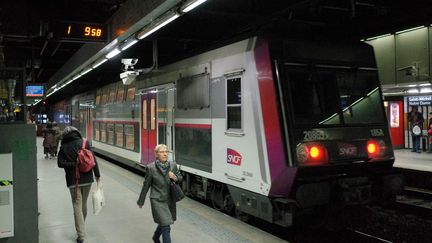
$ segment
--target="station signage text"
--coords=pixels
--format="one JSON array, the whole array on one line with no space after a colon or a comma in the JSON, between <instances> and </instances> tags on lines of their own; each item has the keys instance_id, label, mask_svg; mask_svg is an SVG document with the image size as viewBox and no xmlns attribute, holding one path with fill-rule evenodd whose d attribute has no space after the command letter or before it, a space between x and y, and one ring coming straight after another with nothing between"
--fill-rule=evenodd
<instances>
[{"instance_id":1,"label":"station signage text","mask_svg":"<svg viewBox=\"0 0 432 243\"><path fill-rule=\"evenodd\" d=\"M432 104L432 96L412 96L408 97L408 105L413 106L419 106L425 105L423 106L428 106Z\"/></svg>"}]
</instances>

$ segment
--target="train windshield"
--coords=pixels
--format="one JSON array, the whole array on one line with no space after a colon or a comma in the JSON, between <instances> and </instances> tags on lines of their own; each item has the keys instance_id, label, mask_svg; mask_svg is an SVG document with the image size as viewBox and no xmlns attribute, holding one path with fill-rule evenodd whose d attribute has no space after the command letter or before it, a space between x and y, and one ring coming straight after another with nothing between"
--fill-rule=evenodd
<instances>
[{"instance_id":1,"label":"train windshield","mask_svg":"<svg viewBox=\"0 0 432 243\"><path fill-rule=\"evenodd\" d=\"M304 65L293 65L285 64L285 82L281 82L281 87L285 97L291 100L291 105L285 104L286 107L291 107L294 122L296 126L346 126L376 124L382 124L385 122L379 89L379 84L376 70L369 68L354 68L342 66L333 66L317 65L312 67Z\"/></svg>"}]
</instances>

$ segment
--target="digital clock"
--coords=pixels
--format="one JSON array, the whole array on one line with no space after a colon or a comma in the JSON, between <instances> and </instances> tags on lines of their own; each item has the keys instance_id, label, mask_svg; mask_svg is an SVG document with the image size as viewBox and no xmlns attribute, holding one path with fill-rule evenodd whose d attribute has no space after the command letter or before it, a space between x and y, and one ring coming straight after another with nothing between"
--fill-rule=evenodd
<instances>
[{"instance_id":1,"label":"digital clock","mask_svg":"<svg viewBox=\"0 0 432 243\"><path fill-rule=\"evenodd\" d=\"M94 42L92 41L101 42L107 42L107 29L106 25L102 24L85 23L77 22L62 22L58 24L56 33L59 39L66 41L73 41Z\"/></svg>"}]
</instances>

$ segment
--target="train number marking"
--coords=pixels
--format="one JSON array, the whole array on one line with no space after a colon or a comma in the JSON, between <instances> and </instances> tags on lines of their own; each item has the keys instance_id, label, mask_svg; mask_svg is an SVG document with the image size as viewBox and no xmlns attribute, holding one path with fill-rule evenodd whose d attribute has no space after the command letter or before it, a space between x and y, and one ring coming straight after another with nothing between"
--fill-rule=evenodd
<instances>
[{"instance_id":1,"label":"train number marking","mask_svg":"<svg viewBox=\"0 0 432 243\"><path fill-rule=\"evenodd\" d=\"M321 131L303 131L304 135L304 139L305 141L316 140L324 140L328 139L328 135Z\"/></svg>"},{"instance_id":2,"label":"train number marking","mask_svg":"<svg viewBox=\"0 0 432 243\"><path fill-rule=\"evenodd\" d=\"M371 129L370 132L371 132L371 136L375 137L384 136L384 133L382 129Z\"/></svg>"}]
</instances>

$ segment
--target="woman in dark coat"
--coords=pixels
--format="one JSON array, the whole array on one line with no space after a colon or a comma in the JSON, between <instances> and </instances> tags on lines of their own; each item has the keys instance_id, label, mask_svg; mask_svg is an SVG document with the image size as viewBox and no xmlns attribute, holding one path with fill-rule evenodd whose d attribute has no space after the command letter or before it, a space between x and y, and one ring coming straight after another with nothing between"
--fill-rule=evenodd
<instances>
[{"instance_id":1,"label":"woman in dark coat","mask_svg":"<svg viewBox=\"0 0 432 243\"><path fill-rule=\"evenodd\" d=\"M151 188L150 197L151 208L154 221L158 225L152 238L154 242L160 242L159 238L162 234L163 243L171 243L170 232L170 225L173 224L176 219L176 202L170 197L170 179L177 183L181 182L182 177L175 163L168 161L168 147L163 144L158 144L155 148L156 161L148 165L146 174L141 193L137 202L138 205L141 209L144 204L145 198L149 188Z\"/></svg>"},{"instance_id":2,"label":"woman in dark coat","mask_svg":"<svg viewBox=\"0 0 432 243\"><path fill-rule=\"evenodd\" d=\"M50 158L54 156L54 151L53 151L55 144L55 132L52 127L52 123L48 123L46 127L47 128L44 128L42 132L44 137L43 144L45 157L46 159Z\"/></svg>"},{"instance_id":3,"label":"woman in dark coat","mask_svg":"<svg viewBox=\"0 0 432 243\"><path fill-rule=\"evenodd\" d=\"M91 185L94 181L93 174L94 174L98 183L100 179L100 174L96 158L94 159L96 164L93 169L86 173L80 173L78 184L77 194L75 190L76 185L75 176L76 162L78 155L78 151L82 146L82 137L79 131L75 127L69 126L64 129L62 134L61 147L58 156L58 167L63 168L64 167L67 187L69 188L73 205L75 225L78 237L76 241L80 243L85 241L85 221L87 213L87 199L90 191ZM91 146L87 140L85 147L91 151Z\"/></svg>"}]
</instances>

